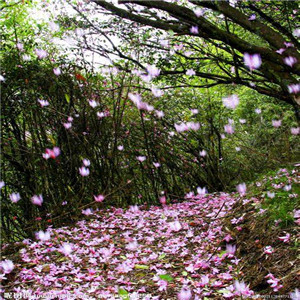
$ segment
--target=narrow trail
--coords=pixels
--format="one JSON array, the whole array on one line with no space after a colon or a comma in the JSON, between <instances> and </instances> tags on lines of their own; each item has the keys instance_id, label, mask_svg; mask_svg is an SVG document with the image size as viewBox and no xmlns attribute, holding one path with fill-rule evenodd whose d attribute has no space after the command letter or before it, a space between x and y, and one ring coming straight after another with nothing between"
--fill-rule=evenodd
<instances>
[{"instance_id":1,"label":"narrow trail","mask_svg":"<svg viewBox=\"0 0 300 300\"><path fill-rule=\"evenodd\" d=\"M16 265L14 281L5 288L11 292L44 295L48 293L53 296L64 295L75 299L120 299L120 293L133 299L175 299L183 287L189 289L199 300L206 296L221 299L223 295L238 295L240 291L233 286L234 280L239 278L239 261L234 254L234 246L230 246L231 236L225 233L221 223L223 218L230 210L235 201L231 194L221 194L195 198L186 202L168 205L164 207L152 207L148 210L142 210L136 206L124 211L120 209L112 209L96 212L89 216L92 219L79 221L74 228L67 227L47 230L52 234L49 241L27 242L27 246L20 251L20 263ZM246 288L243 293L251 295L251 291ZM188 293L188 289L181 292Z\"/></svg>"}]
</instances>

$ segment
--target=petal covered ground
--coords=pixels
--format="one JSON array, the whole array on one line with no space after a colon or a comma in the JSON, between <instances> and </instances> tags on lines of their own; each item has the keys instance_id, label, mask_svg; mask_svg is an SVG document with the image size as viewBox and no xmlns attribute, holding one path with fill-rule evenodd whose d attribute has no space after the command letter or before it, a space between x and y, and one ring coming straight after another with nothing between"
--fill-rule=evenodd
<instances>
[{"instance_id":1,"label":"petal covered ground","mask_svg":"<svg viewBox=\"0 0 300 300\"><path fill-rule=\"evenodd\" d=\"M4 277L3 291L25 295L35 295L73 299L145 299L235 299L242 295L244 299L255 294L243 281L240 260L236 256L235 240L228 232L224 219L229 220L237 232L242 230L241 224L244 218L234 218L231 213L235 204L255 206L259 200L254 197L248 199L237 194L220 193L192 197L181 203L173 203L162 207L153 206L149 209L133 206L126 210L115 208L95 211L72 227L64 227L57 229L48 228L47 233L40 233L35 241L27 240L23 241L23 247L14 258L14 271ZM280 289L280 281L270 275L268 281Z\"/></svg>"}]
</instances>

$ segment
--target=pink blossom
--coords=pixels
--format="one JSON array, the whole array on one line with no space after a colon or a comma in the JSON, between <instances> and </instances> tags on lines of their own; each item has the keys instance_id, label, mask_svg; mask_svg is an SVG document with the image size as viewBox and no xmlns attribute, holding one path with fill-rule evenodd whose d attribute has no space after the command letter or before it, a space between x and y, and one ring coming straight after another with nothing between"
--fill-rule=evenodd
<instances>
[{"instance_id":1,"label":"pink blossom","mask_svg":"<svg viewBox=\"0 0 300 300\"><path fill-rule=\"evenodd\" d=\"M178 300L189 300L193 297L192 296L191 290L185 287L183 287L180 291L177 296Z\"/></svg>"},{"instance_id":2,"label":"pink blossom","mask_svg":"<svg viewBox=\"0 0 300 300\"><path fill-rule=\"evenodd\" d=\"M5 186L5 182L4 181L0 181L0 189L1 189Z\"/></svg>"},{"instance_id":3,"label":"pink blossom","mask_svg":"<svg viewBox=\"0 0 300 300\"><path fill-rule=\"evenodd\" d=\"M288 89L289 93L294 94L296 94L300 92L300 84L290 84L292 85L288 85Z\"/></svg>"},{"instance_id":4,"label":"pink blossom","mask_svg":"<svg viewBox=\"0 0 300 300\"><path fill-rule=\"evenodd\" d=\"M159 41L159 42L162 47L166 47L167 49L169 46L169 41L167 40L163 40Z\"/></svg>"},{"instance_id":5,"label":"pink blossom","mask_svg":"<svg viewBox=\"0 0 300 300\"><path fill-rule=\"evenodd\" d=\"M247 19L250 21L252 21L256 19L256 15L254 14L253 14Z\"/></svg>"},{"instance_id":6,"label":"pink blossom","mask_svg":"<svg viewBox=\"0 0 300 300\"><path fill-rule=\"evenodd\" d=\"M90 160L86 159L83 159L83 165L87 167L90 166Z\"/></svg>"},{"instance_id":7,"label":"pink blossom","mask_svg":"<svg viewBox=\"0 0 300 300\"><path fill-rule=\"evenodd\" d=\"M176 124L174 125L177 132L182 132L188 130L187 126L185 125L187 124L182 123L180 124Z\"/></svg>"},{"instance_id":8,"label":"pink blossom","mask_svg":"<svg viewBox=\"0 0 300 300\"><path fill-rule=\"evenodd\" d=\"M5 274L11 273L14 268L14 265L12 261L11 260L7 260L7 259L5 260L0 262L0 265L2 269Z\"/></svg>"},{"instance_id":9,"label":"pink blossom","mask_svg":"<svg viewBox=\"0 0 300 300\"><path fill-rule=\"evenodd\" d=\"M229 234L227 234L224 239L227 243L228 242L233 239L231 235Z\"/></svg>"},{"instance_id":10,"label":"pink blossom","mask_svg":"<svg viewBox=\"0 0 300 300\"><path fill-rule=\"evenodd\" d=\"M240 282L236 280L234 283L234 287L237 292L239 295L248 296L252 295L253 293L249 288L244 282Z\"/></svg>"},{"instance_id":11,"label":"pink blossom","mask_svg":"<svg viewBox=\"0 0 300 300\"><path fill-rule=\"evenodd\" d=\"M160 70L153 65L148 65L147 64L146 69L151 78L155 78L155 77L159 76L160 72Z\"/></svg>"},{"instance_id":12,"label":"pink blossom","mask_svg":"<svg viewBox=\"0 0 300 300\"><path fill-rule=\"evenodd\" d=\"M281 120L272 120L272 126L276 128L280 127L282 122Z\"/></svg>"},{"instance_id":13,"label":"pink blossom","mask_svg":"<svg viewBox=\"0 0 300 300\"><path fill-rule=\"evenodd\" d=\"M261 109L257 108L256 107L255 112L256 114L260 114L261 113Z\"/></svg>"},{"instance_id":14,"label":"pink blossom","mask_svg":"<svg viewBox=\"0 0 300 300\"><path fill-rule=\"evenodd\" d=\"M283 241L285 243L289 243L290 239L290 234L288 233L284 236L279 237L279 240Z\"/></svg>"},{"instance_id":15,"label":"pink blossom","mask_svg":"<svg viewBox=\"0 0 300 300\"><path fill-rule=\"evenodd\" d=\"M67 243L63 243L60 247L59 249L61 253L62 253L66 256L70 255L72 253L73 249L73 244Z\"/></svg>"},{"instance_id":16,"label":"pink blossom","mask_svg":"<svg viewBox=\"0 0 300 300\"><path fill-rule=\"evenodd\" d=\"M279 282L280 282L280 280L276 278L275 278L273 274L269 273L265 278L270 278L267 281L270 285L274 292L276 292L283 287Z\"/></svg>"},{"instance_id":17,"label":"pink blossom","mask_svg":"<svg viewBox=\"0 0 300 300\"><path fill-rule=\"evenodd\" d=\"M292 127L291 130L291 134L295 135L299 135L300 131L300 127Z\"/></svg>"},{"instance_id":18,"label":"pink blossom","mask_svg":"<svg viewBox=\"0 0 300 300\"><path fill-rule=\"evenodd\" d=\"M191 113L194 115L199 113L199 110L197 109L191 109Z\"/></svg>"},{"instance_id":19,"label":"pink blossom","mask_svg":"<svg viewBox=\"0 0 300 300\"><path fill-rule=\"evenodd\" d=\"M226 247L226 252L228 253L228 257L233 257L236 251L236 245L227 244Z\"/></svg>"},{"instance_id":20,"label":"pink blossom","mask_svg":"<svg viewBox=\"0 0 300 300\"><path fill-rule=\"evenodd\" d=\"M22 54L22 59L25 61L29 61L31 59L30 55L24 54L23 56Z\"/></svg>"},{"instance_id":21,"label":"pink blossom","mask_svg":"<svg viewBox=\"0 0 300 300\"><path fill-rule=\"evenodd\" d=\"M190 33L195 34L199 34L198 26L192 26L190 29Z\"/></svg>"},{"instance_id":22,"label":"pink blossom","mask_svg":"<svg viewBox=\"0 0 300 300\"><path fill-rule=\"evenodd\" d=\"M120 145L116 148L120 151L123 151L124 150L124 146L122 145Z\"/></svg>"},{"instance_id":23,"label":"pink blossom","mask_svg":"<svg viewBox=\"0 0 300 300\"><path fill-rule=\"evenodd\" d=\"M282 55L283 52L286 51L286 48L281 48L275 51L279 54Z\"/></svg>"},{"instance_id":24,"label":"pink blossom","mask_svg":"<svg viewBox=\"0 0 300 300\"><path fill-rule=\"evenodd\" d=\"M58 66L58 68L54 68L53 71L56 76L62 75L61 74L61 70Z\"/></svg>"},{"instance_id":25,"label":"pink blossom","mask_svg":"<svg viewBox=\"0 0 300 300\"><path fill-rule=\"evenodd\" d=\"M79 168L79 171L80 175L84 177L89 175L90 173L89 169L84 167L80 167L82 168Z\"/></svg>"},{"instance_id":26,"label":"pink blossom","mask_svg":"<svg viewBox=\"0 0 300 300\"><path fill-rule=\"evenodd\" d=\"M176 44L174 45L174 49L178 51L182 50L184 46L181 42L180 44Z\"/></svg>"},{"instance_id":27,"label":"pink blossom","mask_svg":"<svg viewBox=\"0 0 300 300\"><path fill-rule=\"evenodd\" d=\"M190 129L195 131L200 129L200 123L196 122L188 122L187 125L189 129L190 127Z\"/></svg>"},{"instance_id":28,"label":"pink blossom","mask_svg":"<svg viewBox=\"0 0 300 300\"><path fill-rule=\"evenodd\" d=\"M163 91L154 87L152 87L151 91L154 96L156 97L160 97L165 93Z\"/></svg>"},{"instance_id":29,"label":"pink blossom","mask_svg":"<svg viewBox=\"0 0 300 300\"><path fill-rule=\"evenodd\" d=\"M200 123L196 122L197 123L193 122L186 122L188 123L175 124L174 126L177 132L182 132L190 130L194 130L195 131L199 129L200 127Z\"/></svg>"},{"instance_id":30,"label":"pink blossom","mask_svg":"<svg viewBox=\"0 0 300 300\"><path fill-rule=\"evenodd\" d=\"M126 247L127 250L134 251L138 249L139 245L137 241L135 239L133 242L129 243Z\"/></svg>"},{"instance_id":31,"label":"pink blossom","mask_svg":"<svg viewBox=\"0 0 300 300\"><path fill-rule=\"evenodd\" d=\"M9 195L10 199L13 203L17 203L21 198L19 193L13 193Z\"/></svg>"},{"instance_id":32,"label":"pink blossom","mask_svg":"<svg viewBox=\"0 0 300 300\"><path fill-rule=\"evenodd\" d=\"M297 63L297 59L295 57L289 56L284 58L284 63L289 66L292 67L293 67L293 65Z\"/></svg>"},{"instance_id":33,"label":"pink blossom","mask_svg":"<svg viewBox=\"0 0 300 300\"><path fill-rule=\"evenodd\" d=\"M105 198L105 196L100 194L97 196L94 195L94 198L96 202L103 202Z\"/></svg>"},{"instance_id":34,"label":"pink blossom","mask_svg":"<svg viewBox=\"0 0 300 300\"><path fill-rule=\"evenodd\" d=\"M200 128L200 123L196 122L188 122L187 124L188 128L189 128L194 131L199 130Z\"/></svg>"},{"instance_id":35,"label":"pink blossom","mask_svg":"<svg viewBox=\"0 0 300 300\"><path fill-rule=\"evenodd\" d=\"M186 71L186 75L191 76L197 75L196 74L196 73L193 69L189 69Z\"/></svg>"},{"instance_id":36,"label":"pink blossom","mask_svg":"<svg viewBox=\"0 0 300 300\"><path fill-rule=\"evenodd\" d=\"M45 241L50 240L50 232L46 231L47 232L39 231L35 234L35 235L37 239L42 240L40 241Z\"/></svg>"},{"instance_id":37,"label":"pink blossom","mask_svg":"<svg viewBox=\"0 0 300 300\"><path fill-rule=\"evenodd\" d=\"M103 112L97 112L97 117L100 119L105 117L105 113Z\"/></svg>"},{"instance_id":38,"label":"pink blossom","mask_svg":"<svg viewBox=\"0 0 300 300\"><path fill-rule=\"evenodd\" d=\"M50 157L51 156L47 153L43 153L42 156L44 159L48 160Z\"/></svg>"},{"instance_id":39,"label":"pink blossom","mask_svg":"<svg viewBox=\"0 0 300 300\"><path fill-rule=\"evenodd\" d=\"M202 197L206 195L207 194L207 190L204 186L203 188L199 187L198 186L197 191L198 195L202 196Z\"/></svg>"},{"instance_id":40,"label":"pink blossom","mask_svg":"<svg viewBox=\"0 0 300 300\"><path fill-rule=\"evenodd\" d=\"M290 42L284 42L285 47L288 48L294 47L294 44Z\"/></svg>"},{"instance_id":41,"label":"pink blossom","mask_svg":"<svg viewBox=\"0 0 300 300\"><path fill-rule=\"evenodd\" d=\"M187 51L183 53L188 57L189 57L194 54L192 51Z\"/></svg>"},{"instance_id":42,"label":"pink blossom","mask_svg":"<svg viewBox=\"0 0 300 300\"><path fill-rule=\"evenodd\" d=\"M158 118L163 118L165 114L163 113L165 112L156 110L155 112Z\"/></svg>"},{"instance_id":43,"label":"pink blossom","mask_svg":"<svg viewBox=\"0 0 300 300\"><path fill-rule=\"evenodd\" d=\"M60 155L60 149L59 147L55 147L52 149L46 148L44 155L43 153L43 158L47 159L46 160L50 158L54 158L53 159Z\"/></svg>"},{"instance_id":44,"label":"pink blossom","mask_svg":"<svg viewBox=\"0 0 300 300\"><path fill-rule=\"evenodd\" d=\"M141 110L152 111L154 110L154 107L153 106L148 104L149 103L143 102L141 102L137 104L137 108Z\"/></svg>"},{"instance_id":45,"label":"pink blossom","mask_svg":"<svg viewBox=\"0 0 300 300\"><path fill-rule=\"evenodd\" d=\"M205 157L207 154L208 153L204 150L203 150L199 152L199 154L201 157Z\"/></svg>"},{"instance_id":46,"label":"pink blossom","mask_svg":"<svg viewBox=\"0 0 300 300\"><path fill-rule=\"evenodd\" d=\"M264 253L270 255L268 254L272 254L274 251L274 250L271 246L266 246L264 249Z\"/></svg>"},{"instance_id":47,"label":"pink blossom","mask_svg":"<svg viewBox=\"0 0 300 300\"><path fill-rule=\"evenodd\" d=\"M239 99L237 95L234 94L226 98L223 98L223 102L224 106L228 108L235 109L239 103Z\"/></svg>"},{"instance_id":48,"label":"pink blossom","mask_svg":"<svg viewBox=\"0 0 300 300\"><path fill-rule=\"evenodd\" d=\"M87 215L87 216L92 214L93 212L94 211L90 208L86 208L88 209L82 210L82 214Z\"/></svg>"},{"instance_id":49,"label":"pink blossom","mask_svg":"<svg viewBox=\"0 0 300 300\"><path fill-rule=\"evenodd\" d=\"M252 70L257 69L261 66L262 61L261 60L261 56L258 54L254 54L252 55L248 53L244 53L244 62L247 67L252 71Z\"/></svg>"},{"instance_id":50,"label":"pink blossom","mask_svg":"<svg viewBox=\"0 0 300 300\"><path fill-rule=\"evenodd\" d=\"M272 199L273 198L275 197L275 193L273 192L269 192L268 190L267 195L268 197Z\"/></svg>"},{"instance_id":51,"label":"pink blossom","mask_svg":"<svg viewBox=\"0 0 300 300\"><path fill-rule=\"evenodd\" d=\"M128 273L128 272L132 271L133 268L127 263L126 262L122 262L124 263L119 264L116 269L118 272L119 273Z\"/></svg>"},{"instance_id":52,"label":"pink blossom","mask_svg":"<svg viewBox=\"0 0 300 300\"><path fill-rule=\"evenodd\" d=\"M205 12L204 9L197 7L194 11L195 15L198 17L203 16Z\"/></svg>"},{"instance_id":53,"label":"pink blossom","mask_svg":"<svg viewBox=\"0 0 300 300\"><path fill-rule=\"evenodd\" d=\"M205 286L209 283L209 279L208 275L202 275L201 277L200 286L204 287Z\"/></svg>"},{"instance_id":54,"label":"pink blossom","mask_svg":"<svg viewBox=\"0 0 300 300\"><path fill-rule=\"evenodd\" d=\"M63 125L66 129L70 129L72 127L72 123L66 122L68 123L63 123Z\"/></svg>"},{"instance_id":55,"label":"pink blossom","mask_svg":"<svg viewBox=\"0 0 300 300\"><path fill-rule=\"evenodd\" d=\"M159 280L157 283L157 284L159 287L159 291L165 291L167 290L168 282L164 280Z\"/></svg>"},{"instance_id":56,"label":"pink blossom","mask_svg":"<svg viewBox=\"0 0 300 300\"><path fill-rule=\"evenodd\" d=\"M94 100L88 100L90 106L93 108L97 107L99 103Z\"/></svg>"},{"instance_id":57,"label":"pink blossom","mask_svg":"<svg viewBox=\"0 0 300 300\"><path fill-rule=\"evenodd\" d=\"M296 219L300 218L300 210L295 210L294 213L294 218Z\"/></svg>"},{"instance_id":58,"label":"pink blossom","mask_svg":"<svg viewBox=\"0 0 300 300\"><path fill-rule=\"evenodd\" d=\"M39 104L40 102L41 107L44 107L49 105L49 102L46 100L44 100L38 99Z\"/></svg>"},{"instance_id":59,"label":"pink blossom","mask_svg":"<svg viewBox=\"0 0 300 300\"><path fill-rule=\"evenodd\" d=\"M145 161L146 159L146 157L144 156L137 156L136 159L141 162Z\"/></svg>"},{"instance_id":60,"label":"pink blossom","mask_svg":"<svg viewBox=\"0 0 300 300\"><path fill-rule=\"evenodd\" d=\"M176 232L181 230L182 228L182 227L179 221L173 221L175 222L171 222L169 223L169 227L172 231L176 231Z\"/></svg>"},{"instance_id":61,"label":"pink blossom","mask_svg":"<svg viewBox=\"0 0 300 300\"><path fill-rule=\"evenodd\" d=\"M153 162L153 165L157 168L159 168L161 166L160 163L156 162Z\"/></svg>"},{"instance_id":62,"label":"pink blossom","mask_svg":"<svg viewBox=\"0 0 300 300\"><path fill-rule=\"evenodd\" d=\"M58 147L54 147L51 154L52 155L55 157L59 156L60 154L60 148Z\"/></svg>"},{"instance_id":63,"label":"pink blossom","mask_svg":"<svg viewBox=\"0 0 300 300\"><path fill-rule=\"evenodd\" d=\"M245 183L242 183L236 186L236 188L238 193L242 196L246 194L246 188L247 190L246 185Z\"/></svg>"},{"instance_id":64,"label":"pink blossom","mask_svg":"<svg viewBox=\"0 0 300 300\"><path fill-rule=\"evenodd\" d=\"M300 37L300 28L297 28L293 31L293 35L296 37Z\"/></svg>"},{"instance_id":65,"label":"pink blossom","mask_svg":"<svg viewBox=\"0 0 300 300\"><path fill-rule=\"evenodd\" d=\"M147 82L150 82L153 78L150 74L144 75L145 74L141 75L140 74L140 78L144 81Z\"/></svg>"},{"instance_id":66,"label":"pink blossom","mask_svg":"<svg viewBox=\"0 0 300 300\"><path fill-rule=\"evenodd\" d=\"M299 289L296 288L295 291L290 293L290 298L293 300L299 300L300 298L300 293Z\"/></svg>"},{"instance_id":67,"label":"pink blossom","mask_svg":"<svg viewBox=\"0 0 300 300\"><path fill-rule=\"evenodd\" d=\"M41 194L39 195L34 195L31 199L32 204L36 205L41 206L43 202L43 198Z\"/></svg>"},{"instance_id":68,"label":"pink blossom","mask_svg":"<svg viewBox=\"0 0 300 300\"><path fill-rule=\"evenodd\" d=\"M224 127L224 131L229 134L233 134L234 133L234 129L232 125L228 124L227 123Z\"/></svg>"},{"instance_id":69,"label":"pink blossom","mask_svg":"<svg viewBox=\"0 0 300 300\"><path fill-rule=\"evenodd\" d=\"M35 52L39 59L41 59L46 58L48 54L45 50L39 49L35 49Z\"/></svg>"},{"instance_id":70,"label":"pink blossom","mask_svg":"<svg viewBox=\"0 0 300 300\"><path fill-rule=\"evenodd\" d=\"M24 45L21 43L17 43L17 45L16 45L18 49L18 50L23 51L24 51Z\"/></svg>"},{"instance_id":71,"label":"pink blossom","mask_svg":"<svg viewBox=\"0 0 300 300\"><path fill-rule=\"evenodd\" d=\"M167 204L166 203L166 196L163 196L159 198L160 203L163 205Z\"/></svg>"}]
</instances>

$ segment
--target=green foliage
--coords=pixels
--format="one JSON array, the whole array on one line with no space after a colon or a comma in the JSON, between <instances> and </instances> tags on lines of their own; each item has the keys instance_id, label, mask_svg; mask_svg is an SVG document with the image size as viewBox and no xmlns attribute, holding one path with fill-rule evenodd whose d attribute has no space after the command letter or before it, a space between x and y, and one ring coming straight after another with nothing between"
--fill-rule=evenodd
<instances>
[{"instance_id":1,"label":"green foliage","mask_svg":"<svg viewBox=\"0 0 300 300\"><path fill-rule=\"evenodd\" d=\"M169 281L167 282L172 281L175 279L170 275L168 274L161 274L163 275L159 275L159 278L162 280Z\"/></svg>"},{"instance_id":2,"label":"green foliage","mask_svg":"<svg viewBox=\"0 0 300 300\"><path fill-rule=\"evenodd\" d=\"M127 300L131 299L129 297L129 293L124 289L119 289L118 293L121 299Z\"/></svg>"},{"instance_id":3,"label":"green foliage","mask_svg":"<svg viewBox=\"0 0 300 300\"><path fill-rule=\"evenodd\" d=\"M280 169L276 171L271 171L266 174L257 181L256 186L251 190L254 195L257 194L257 195L262 194L264 198L262 205L262 209L265 209L269 219L271 225L275 223L273 222L278 222L281 227L287 227L294 223L293 211L300 208L300 203L299 199L300 191L300 187L299 183L295 174L296 170L291 167L287 167L289 168ZM296 180L292 179L296 178Z\"/></svg>"}]
</instances>

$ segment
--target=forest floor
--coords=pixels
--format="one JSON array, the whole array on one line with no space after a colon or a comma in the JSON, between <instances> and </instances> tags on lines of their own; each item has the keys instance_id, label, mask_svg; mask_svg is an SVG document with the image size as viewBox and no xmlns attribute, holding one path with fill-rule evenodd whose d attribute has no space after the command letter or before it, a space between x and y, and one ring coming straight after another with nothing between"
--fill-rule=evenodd
<instances>
[{"instance_id":1,"label":"forest floor","mask_svg":"<svg viewBox=\"0 0 300 300\"><path fill-rule=\"evenodd\" d=\"M299 241L300 211L285 212L286 220L273 220L273 206L264 204L277 200L272 193L280 194L284 189L286 201L296 201L299 181L299 169L289 170L281 169L272 177L265 178L249 187L246 195L222 193L194 196L182 202L172 203L162 206L153 206L148 209L135 206L128 209L114 208L100 210L83 217L75 226L54 229L49 227L50 239L40 236L41 240L27 240L14 244L14 251L9 244L2 247L2 260L7 259L14 261L14 269L3 277L2 284L5 299L13 298L29 299L33 294L42 297L68 299L241 299L254 298L261 299L269 295L286 298L296 289L300 278L299 265Z\"/></svg>"}]
</instances>

